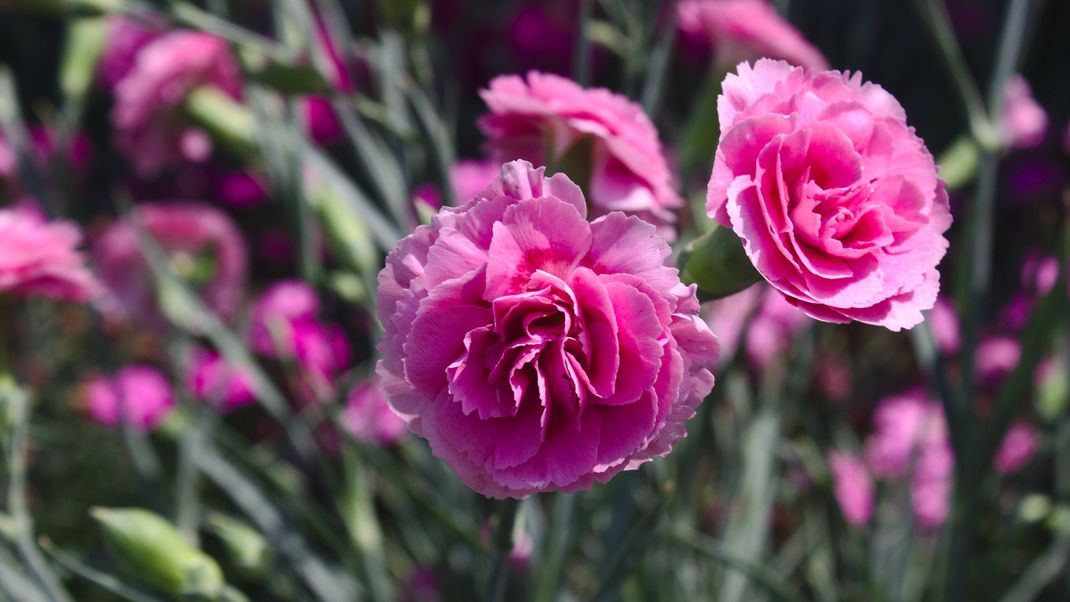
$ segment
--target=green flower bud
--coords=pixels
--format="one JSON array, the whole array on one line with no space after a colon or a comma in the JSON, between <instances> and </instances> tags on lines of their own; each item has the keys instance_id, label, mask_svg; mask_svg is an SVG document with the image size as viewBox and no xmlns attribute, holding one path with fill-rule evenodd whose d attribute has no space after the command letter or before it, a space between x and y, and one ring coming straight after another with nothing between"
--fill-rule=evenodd
<instances>
[{"instance_id":1,"label":"green flower bud","mask_svg":"<svg viewBox=\"0 0 1070 602\"><path fill-rule=\"evenodd\" d=\"M246 523L221 514L213 513L208 519L208 526L211 532L217 536L224 546L228 557L238 569L250 574L261 575L266 572L270 558L270 550L267 542L262 535Z\"/></svg>"},{"instance_id":2,"label":"green flower bud","mask_svg":"<svg viewBox=\"0 0 1070 602\"><path fill-rule=\"evenodd\" d=\"M173 526L160 516L142 509L117 509L93 508L90 515L102 525L108 543L133 578L154 589L173 597L195 596L208 600L217 600L225 586L221 569L213 559L189 544Z\"/></svg>"}]
</instances>

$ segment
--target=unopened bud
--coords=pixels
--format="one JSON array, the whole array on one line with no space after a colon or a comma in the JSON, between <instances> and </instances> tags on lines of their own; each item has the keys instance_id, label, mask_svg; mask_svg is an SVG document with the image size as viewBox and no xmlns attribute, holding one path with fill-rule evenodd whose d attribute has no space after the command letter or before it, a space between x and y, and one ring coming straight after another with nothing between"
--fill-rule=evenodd
<instances>
[{"instance_id":1,"label":"unopened bud","mask_svg":"<svg viewBox=\"0 0 1070 602\"><path fill-rule=\"evenodd\" d=\"M211 532L215 534L224 545L228 557L238 569L251 574L262 574L266 571L270 556L268 544L261 534L246 523L221 514L212 514L208 519L208 525Z\"/></svg>"},{"instance_id":2,"label":"unopened bud","mask_svg":"<svg viewBox=\"0 0 1070 602\"><path fill-rule=\"evenodd\" d=\"M213 559L189 544L173 526L160 516L142 509L117 509L95 508L90 513L102 526L109 544L133 577L150 587L174 597L196 596L209 600L218 600L224 586L222 570Z\"/></svg>"}]
</instances>

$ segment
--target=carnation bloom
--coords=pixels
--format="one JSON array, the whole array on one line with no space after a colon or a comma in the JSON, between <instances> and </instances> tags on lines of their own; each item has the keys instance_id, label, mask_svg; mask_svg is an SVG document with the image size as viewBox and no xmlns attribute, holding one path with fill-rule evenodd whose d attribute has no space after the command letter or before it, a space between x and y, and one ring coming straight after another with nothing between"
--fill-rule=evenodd
<instances>
[{"instance_id":1,"label":"carnation bloom","mask_svg":"<svg viewBox=\"0 0 1070 602\"><path fill-rule=\"evenodd\" d=\"M841 452L833 452L828 459L833 478L834 492L838 503L848 523L856 527L861 527L867 524L872 516L875 495L873 481L865 464L859 457Z\"/></svg>"},{"instance_id":2,"label":"carnation bloom","mask_svg":"<svg viewBox=\"0 0 1070 602\"><path fill-rule=\"evenodd\" d=\"M677 6L677 25L685 36L713 46L718 65L727 68L741 61L762 58L782 59L792 64L811 69L822 70L829 68L823 54L814 47L789 23L779 16L774 7L766 0L683 0Z\"/></svg>"},{"instance_id":3,"label":"carnation bloom","mask_svg":"<svg viewBox=\"0 0 1070 602\"><path fill-rule=\"evenodd\" d=\"M302 380L298 384L302 400L315 400L328 393L334 377L348 366L351 354L348 342L341 328L321 322L319 318L320 302L314 290L302 281L288 280L278 282L262 293L254 306L249 335L250 343L254 350L263 355L293 362L301 369Z\"/></svg>"},{"instance_id":4,"label":"carnation bloom","mask_svg":"<svg viewBox=\"0 0 1070 602\"><path fill-rule=\"evenodd\" d=\"M193 202L145 203L134 208L129 218L144 228L146 233L155 239L170 258L173 270L201 293L208 306L221 316L229 319L236 313L242 297L248 269L247 251L240 233L228 217L217 209L206 204ZM152 321L160 318L156 305L154 281L149 267L140 249L137 232L131 222L123 220L111 226L95 244L94 255L103 280L118 301L118 314L126 318L141 317Z\"/></svg>"},{"instance_id":5,"label":"carnation bloom","mask_svg":"<svg viewBox=\"0 0 1070 602\"><path fill-rule=\"evenodd\" d=\"M33 295L40 295L63 301L86 301L98 293L98 284L86 267L83 257L76 249L81 240L81 233L75 224L64 222L47 222L32 212L19 209L0 209L0 296L10 294L21 297Z\"/></svg>"},{"instance_id":6,"label":"carnation bloom","mask_svg":"<svg viewBox=\"0 0 1070 602\"><path fill-rule=\"evenodd\" d=\"M649 223L615 212L588 223L582 191L562 173L549 178L524 160L504 164L500 179L462 207L443 209L428 226L419 227L392 251L379 277L378 313L386 333L378 346L383 358L378 369L391 405L468 486L487 496L520 498L539 491L582 489L667 452L685 432L685 423L714 384L709 368L718 356L717 340L699 317L695 288L682 286L675 269L665 265L671 251Z\"/></svg>"},{"instance_id":7,"label":"carnation bloom","mask_svg":"<svg viewBox=\"0 0 1070 602\"><path fill-rule=\"evenodd\" d=\"M256 399L252 380L248 375L229 365L218 351L202 349L196 349L193 354L187 377L187 386L191 394L197 399L212 404L223 412L230 412L240 407L254 403Z\"/></svg>"},{"instance_id":8,"label":"carnation bloom","mask_svg":"<svg viewBox=\"0 0 1070 602\"><path fill-rule=\"evenodd\" d=\"M995 469L999 474L1006 475L1016 472L1026 466L1035 454L1038 446L1038 433L1032 425L1024 422L1017 422L1009 429L996 454L994 462Z\"/></svg>"},{"instance_id":9,"label":"carnation bloom","mask_svg":"<svg viewBox=\"0 0 1070 602\"><path fill-rule=\"evenodd\" d=\"M1004 92L1004 101L1001 117L1003 131L1009 145L1018 148L1028 148L1037 146L1043 142L1048 124L1048 117L1045 111L1035 100L1027 80L1019 74L1015 74L1007 83Z\"/></svg>"},{"instance_id":10,"label":"carnation bloom","mask_svg":"<svg viewBox=\"0 0 1070 602\"><path fill-rule=\"evenodd\" d=\"M958 323L958 315L952 303L948 300L942 297L937 300L928 317L929 324L936 347L943 354L948 355L956 353L960 346L960 333Z\"/></svg>"},{"instance_id":11,"label":"carnation bloom","mask_svg":"<svg viewBox=\"0 0 1070 602\"><path fill-rule=\"evenodd\" d=\"M778 354L789 348L794 335L804 327L808 320L805 314L785 301L782 296L765 286L749 288L734 295L709 303L710 324L713 331L717 333L726 359L738 344L742 344L751 365L759 368L765 366Z\"/></svg>"},{"instance_id":12,"label":"carnation bloom","mask_svg":"<svg viewBox=\"0 0 1070 602\"><path fill-rule=\"evenodd\" d=\"M153 430L167 418L173 410L175 403L171 386L159 371L151 367L142 365L131 365L120 370L113 378L99 377L92 380L86 388L86 392L90 414L96 422L109 426L124 423L136 429L146 431Z\"/></svg>"},{"instance_id":13,"label":"carnation bloom","mask_svg":"<svg viewBox=\"0 0 1070 602\"><path fill-rule=\"evenodd\" d=\"M898 478L907 473L920 449L942 445L947 439L946 422L939 406L919 392L913 392L902 395L889 397L880 402L874 414L874 434L867 440L866 452L867 460L875 475L885 478Z\"/></svg>"},{"instance_id":14,"label":"carnation bloom","mask_svg":"<svg viewBox=\"0 0 1070 602\"><path fill-rule=\"evenodd\" d=\"M837 71L815 72L793 67L782 61L760 60L753 66L743 62L725 79L718 103L721 137L708 190L707 213L741 238L748 257L763 277L792 303L818 320L843 323L855 320L899 330L922 322L922 311L933 307L939 288L938 264L949 245L943 235L952 222L945 187L924 144L907 125L901 105L881 87Z\"/></svg>"},{"instance_id":15,"label":"carnation bloom","mask_svg":"<svg viewBox=\"0 0 1070 602\"><path fill-rule=\"evenodd\" d=\"M109 89L113 89L136 67L138 54L144 47L161 36L161 30L147 27L128 18L114 16L108 18L108 32L107 41L97 66L97 77Z\"/></svg>"},{"instance_id":16,"label":"carnation bloom","mask_svg":"<svg viewBox=\"0 0 1070 602\"><path fill-rule=\"evenodd\" d=\"M348 433L358 441L383 445L391 445L399 441L407 431L405 422L390 409L377 377L373 377L367 381L357 385L350 392L347 398L347 404L342 416L342 423Z\"/></svg>"},{"instance_id":17,"label":"carnation bloom","mask_svg":"<svg viewBox=\"0 0 1070 602\"><path fill-rule=\"evenodd\" d=\"M482 95L491 111L480 119L479 126L487 136L492 157L499 161L522 159L537 164L553 165L574 177L582 174L590 180L579 182L588 193L594 215L599 216L611 211L621 211L639 216L658 226L675 222L674 210L684 205L674 187L672 175L663 154L656 129L639 106L623 97L604 89L584 89L567 78L532 71L525 77L503 76L494 79Z\"/></svg>"},{"instance_id":18,"label":"carnation bloom","mask_svg":"<svg viewBox=\"0 0 1070 602\"><path fill-rule=\"evenodd\" d=\"M116 143L129 159L140 177L151 177L180 160L200 162L208 158L212 149L211 141L205 132L189 125L181 113L181 106L188 93L201 86L212 86L235 98L240 96L240 70L225 40L205 33L188 31L176 31L165 35L148 44L138 52L135 66L116 86L116 99L112 117L116 130Z\"/></svg>"}]
</instances>

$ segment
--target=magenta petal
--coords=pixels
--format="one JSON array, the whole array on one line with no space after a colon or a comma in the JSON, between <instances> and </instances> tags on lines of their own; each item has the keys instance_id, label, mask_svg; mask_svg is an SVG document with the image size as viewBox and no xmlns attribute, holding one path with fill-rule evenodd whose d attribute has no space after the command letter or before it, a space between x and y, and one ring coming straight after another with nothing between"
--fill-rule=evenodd
<instances>
[{"instance_id":1,"label":"magenta petal","mask_svg":"<svg viewBox=\"0 0 1070 602\"><path fill-rule=\"evenodd\" d=\"M614 393L620 365L620 344L618 340L618 322L614 312L614 307L606 288L595 274L586 268L579 268L574 272L572 283L581 307L580 323L581 341L585 341L586 352L589 359L587 372L594 395L606 399Z\"/></svg>"},{"instance_id":2,"label":"magenta petal","mask_svg":"<svg viewBox=\"0 0 1070 602\"><path fill-rule=\"evenodd\" d=\"M559 277L567 277L586 253L591 243L591 234L588 224L573 206L553 198L543 198L523 201L509 208L500 222L494 225L494 236L490 249L492 259L487 268L487 299L522 291L530 276L537 270L542 270Z\"/></svg>"},{"instance_id":3,"label":"magenta petal","mask_svg":"<svg viewBox=\"0 0 1070 602\"><path fill-rule=\"evenodd\" d=\"M645 390L654 383L661 365L663 349L658 340L663 328L656 318L656 309L648 297L635 289L614 281L605 285L612 301L619 329L620 351L620 368L614 393L608 397L596 399L597 403L608 405L628 404L638 401Z\"/></svg>"}]
</instances>

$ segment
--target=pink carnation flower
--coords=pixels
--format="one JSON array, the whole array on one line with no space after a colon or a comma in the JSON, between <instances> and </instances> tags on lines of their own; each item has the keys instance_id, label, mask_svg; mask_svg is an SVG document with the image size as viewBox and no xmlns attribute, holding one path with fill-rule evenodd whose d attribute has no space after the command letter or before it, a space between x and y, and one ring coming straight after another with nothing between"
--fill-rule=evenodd
<instances>
[{"instance_id":1,"label":"pink carnation flower","mask_svg":"<svg viewBox=\"0 0 1070 602\"><path fill-rule=\"evenodd\" d=\"M674 210L684 205L674 187L673 178L663 154L656 129L639 106L621 96L604 89L584 89L567 78L531 71L525 79L518 76L504 76L494 79L482 94L491 112L480 119L479 126L487 136L491 155L498 161L521 159L537 164L555 165L569 174L589 174L589 181L579 182L589 194L595 217L613 211L622 211L639 216L656 225L675 223Z\"/></svg>"},{"instance_id":2,"label":"pink carnation flower","mask_svg":"<svg viewBox=\"0 0 1070 602\"><path fill-rule=\"evenodd\" d=\"M224 413L232 411L240 407L254 403L256 399L252 380L244 373L228 365L220 353L213 350L197 349L193 355L187 378L187 386L191 394L198 400L212 404Z\"/></svg>"},{"instance_id":3,"label":"pink carnation flower","mask_svg":"<svg viewBox=\"0 0 1070 602\"><path fill-rule=\"evenodd\" d=\"M108 22L108 38L97 66L97 74L100 81L109 89L113 89L135 68L139 51L162 35L162 29L144 27L141 23L122 17L109 17Z\"/></svg>"},{"instance_id":4,"label":"pink carnation flower","mask_svg":"<svg viewBox=\"0 0 1070 602\"><path fill-rule=\"evenodd\" d=\"M239 231L226 215L209 205L193 202L144 203L134 209L129 219L134 219L160 244L171 260L174 271L201 292L207 305L224 318L234 317L241 301L248 272L248 259L246 247ZM94 255L103 280L118 301L117 314L125 318L142 317L152 320L159 320L153 276L139 246L136 230L126 221L120 221L109 228L94 246Z\"/></svg>"},{"instance_id":5,"label":"pink carnation flower","mask_svg":"<svg viewBox=\"0 0 1070 602\"><path fill-rule=\"evenodd\" d=\"M957 312L950 301L942 297L937 300L928 317L929 323L936 347L942 354L949 355L957 353L960 347L960 335Z\"/></svg>"},{"instance_id":6,"label":"pink carnation flower","mask_svg":"<svg viewBox=\"0 0 1070 602\"><path fill-rule=\"evenodd\" d=\"M301 370L300 394L303 400L310 401L319 399L329 394L334 377L348 366L352 353L344 333L338 326L325 324L319 320L320 303L315 291L301 281L281 281L266 290L255 303L250 328L249 337L252 348L260 354L295 363Z\"/></svg>"},{"instance_id":7,"label":"pink carnation flower","mask_svg":"<svg viewBox=\"0 0 1070 602\"><path fill-rule=\"evenodd\" d=\"M175 403L171 386L163 376L154 368L141 365L133 365L121 369L113 378L99 377L91 381L86 389L89 411L94 420L103 425L112 426L124 423L138 430L149 431L160 425L173 411Z\"/></svg>"},{"instance_id":8,"label":"pink carnation flower","mask_svg":"<svg viewBox=\"0 0 1070 602\"><path fill-rule=\"evenodd\" d=\"M806 325L808 318L803 312L786 302L782 296L765 286L757 286L709 304L711 329L717 333L726 358L741 343L752 366L764 367L778 354L789 348L794 335Z\"/></svg>"},{"instance_id":9,"label":"pink carnation flower","mask_svg":"<svg viewBox=\"0 0 1070 602\"><path fill-rule=\"evenodd\" d=\"M937 176L933 158L906 122L902 106L881 87L837 71L815 72L764 59L753 65L740 63L737 74L728 74L718 101L721 135L708 192L707 213L741 237L747 254L761 275L792 303L817 320L842 323L854 320L899 330L922 322L922 311L933 307L940 286L936 267L949 245L943 235L952 223L944 183Z\"/></svg>"},{"instance_id":10,"label":"pink carnation flower","mask_svg":"<svg viewBox=\"0 0 1070 602\"><path fill-rule=\"evenodd\" d=\"M874 432L867 441L866 452L867 460L875 475L885 478L897 478L903 476L912 466L919 449L942 444L947 438L947 426L940 407L918 391L903 395L890 397L880 402L874 414Z\"/></svg>"},{"instance_id":11,"label":"pink carnation flower","mask_svg":"<svg viewBox=\"0 0 1070 602\"><path fill-rule=\"evenodd\" d=\"M1002 109L1002 126L1009 145L1018 148L1028 148L1037 146L1043 142L1048 124L1048 118L1047 114L1034 98L1030 87L1026 79L1019 74L1015 74L1007 83L1004 93L1004 103Z\"/></svg>"},{"instance_id":12,"label":"pink carnation flower","mask_svg":"<svg viewBox=\"0 0 1070 602\"><path fill-rule=\"evenodd\" d=\"M1010 428L1000 446L994 460L995 469L999 474L1006 475L1019 471L1028 464L1035 454L1038 446L1038 433L1032 425L1019 421Z\"/></svg>"},{"instance_id":13,"label":"pink carnation flower","mask_svg":"<svg viewBox=\"0 0 1070 602\"><path fill-rule=\"evenodd\" d=\"M213 86L237 99L240 94L240 70L225 40L202 32L176 31L165 35L145 46L137 55L136 65L116 86L116 103L111 116L116 129L116 144L127 156L141 177L151 177L180 160L200 162L208 158L212 149L211 141L205 132L189 125L183 115L181 105L189 92L201 86Z\"/></svg>"},{"instance_id":14,"label":"pink carnation flower","mask_svg":"<svg viewBox=\"0 0 1070 602\"><path fill-rule=\"evenodd\" d=\"M405 422L392 411L382 390L378 378L373 378L354 387L348 395L346 407L342 416L342 422L347 431L355 440L367 443L374 443L382 445L391 445L397 443L407 431Z\"/></svg>"},{"instance_id":15,"label":"pink carnation flower","mask_svg":"<svg viewBox=\"0 0 1070 602\"><path fill-rule=\"evenodd\" d=\"M762 58L782 59L792 64L815 70L828 70L828 64L821 52L814 47L789 23L779 16L774 7L766 0L683 0L677 6L677 24L682 33L689 38L700 41L713 47L718 64L727 69L741 61Z\"/></svg>"},{"instance_id":16,"label":"pink carnation flower","mask_svg":"<svg viewBox=\"0 0 1070 602\"><path fill-rule=\"evenodd\" d=\"M83 257L76 249L81 240L81 233L75 224L64 222L48 222L32 212L19 209L0 209L0 296L7 294L18 296L40 295L63 301L87 301L99 292L99 285L86 267Z\"/></svg>"},{"instance_id":17,"label":"pink carnation flower","mask_svg":"<svg viewBox=\"0 0 1070 602\"><path fill-rule=\"evenodd\" d=\"M875 495L873 481L864 462L856 456L842 452L833 452L828 459L833 478L834 491L838 503L848 523L855 527L863 527L868 523L872 515Z\"/></svg>"},{"instance_id":18,"label":"pink carnation flower","mask_svg":"<svg viewBox=\"0 0 1070 602\"><path fill-rule=\"evenodd\" d=\"M379 276L378 313L386 333L378 346L383 358L378 369L391 405L469 487L487 496L520 498L539 491L583 489L668 452L714 383L709 368L718 356L717 340L697 314L699 308L694 288L681 285L677 271L666 264L671 251L649 223L614 212L588 223L583 192L562 173L549 178L523 160L504 164L500 179L466 205L443 209L428 226L421 226L397 245Z\"/></svg>"},{"instance_id":19,"label":"pink carnation flower","mask_svg":"<svg viewBox=\"0 0 1070 602\"><path fill-rule=\"evenodd\" d=\"M911 504L915 518L924 530L935 530L945 522L950 510L950 502L953 484L954 457L948 441L944 440L926 446L920 450L910 483L911 491Z\"/></svg>"}]
</instances>

